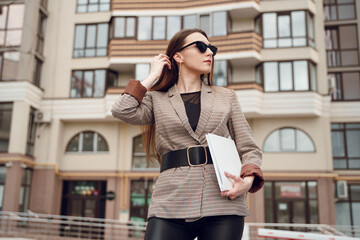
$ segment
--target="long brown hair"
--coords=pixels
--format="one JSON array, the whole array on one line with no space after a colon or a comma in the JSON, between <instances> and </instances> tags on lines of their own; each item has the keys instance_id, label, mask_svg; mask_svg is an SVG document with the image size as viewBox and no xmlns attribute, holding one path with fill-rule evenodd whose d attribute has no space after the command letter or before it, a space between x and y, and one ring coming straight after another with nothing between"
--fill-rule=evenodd
<instances>
[{"instance_id":1,"label":"long brown hair","mask_svg":"<svg viewBox=\"0 0 360 240\"><path fill-rule=\"evenodd\" d=\"M193 33L198 32L204 35L208 40L207 34L200 29L192 28L194 29L185 29L175 34L170 41L166 50L166 54L169 58L171 62L171 69L165 66L159 78L148 91L161 91L165 92L175 84L178 82L179 70L177 63L173 57L181 48L185 42L185 38L189 35ZM153 161L153 156L161 164L161 157L157 151L155 147L155 125L146 125L140 127L142 132L144 147L145 145L146 155L148 160ZM212 78L213 74L214 62L214 58L212 55L212 63L211 72L207 74L207 82L205 82L204 75L205 74L201 74L200 79L210 86L213 85Z\"/></svg>"}]
</instances>

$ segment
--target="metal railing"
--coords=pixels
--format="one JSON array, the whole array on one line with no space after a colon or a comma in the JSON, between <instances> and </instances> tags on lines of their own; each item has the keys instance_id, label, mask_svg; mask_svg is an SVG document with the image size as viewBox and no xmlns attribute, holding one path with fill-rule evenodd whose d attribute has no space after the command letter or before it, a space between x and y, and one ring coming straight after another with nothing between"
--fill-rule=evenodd
<instances>
[{"instance_id":1,"label":"metal railing","mask_svg":"<svg viewBox=\"0 0 360 240\"><path fill-rule=\"evenodd\" d=\"M0 211L0 237L23 237L40 240L59 240L70 239L68 240L83 239L112 240L137 240L144 239L144 235L146 227L146 222L120 221L121 220L78 217L58 215L40 214L32 213L31 211L25 212L12 212ZM310 233L319 233L330 236L339 236L358 237L360 240L360 226L331 226L323 224L299 224L277 223L246 223L244 231L243 240L264 240L264 238L258 236L258 229L262 228L303 232Z\"/></svg>"},{"instance_id":2,"label":"metal railing","mask_svg":"<svg viewBox=\"0 0 360 240\"><path fill-rule=\"evenodd\" d=\"M0 214L0 236L13 237L26 237L34 239L44 239L48 240L63 239L86 239L109 240L134 240L143 239L146 226L146 223L142 222L135 222L129 221L125 222L117 220L67 216L59 215L37 214L30 212L10 212L2 211Z\"/></svg>"}]
</instances>

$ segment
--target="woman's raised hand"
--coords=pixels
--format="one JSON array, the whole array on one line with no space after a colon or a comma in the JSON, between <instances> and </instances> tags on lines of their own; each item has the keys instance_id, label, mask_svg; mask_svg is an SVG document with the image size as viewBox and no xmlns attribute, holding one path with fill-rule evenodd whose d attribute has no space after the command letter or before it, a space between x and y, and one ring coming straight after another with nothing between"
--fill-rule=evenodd
<instances>
[{"instance_id":1,"label":"woman's raised hand","mask_svg":"<svg viewBox=\"0 0 360 240\"><path fill-rule=\"evenodd\" d=\"M159 53L161 54L155 56L152 60L151 64L150 71L149 75L141 82L148 90L152 85L160 76L163 70L164 66L167 66L170 70L171 68L171 64L170 60L168 56L162 53Z\"/></svg>"}]
</instances>

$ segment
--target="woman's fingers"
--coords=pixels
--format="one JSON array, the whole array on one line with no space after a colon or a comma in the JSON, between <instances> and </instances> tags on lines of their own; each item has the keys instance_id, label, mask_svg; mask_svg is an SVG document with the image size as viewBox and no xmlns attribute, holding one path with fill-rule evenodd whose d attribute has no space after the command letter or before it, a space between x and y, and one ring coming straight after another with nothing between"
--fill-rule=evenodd
<instances>
[{"instance_id":1,"label":"woman's fingers","mask_svg":"<svg viewBox=\"0 0 360 240\"><path fill-rule=\"evenodd\" d=\"M235 181L240 181L241 178L238 176L236 176L230 173L225 171L226 172L224 172L226 177L233 179Z\"/></svg>"}]
</instances>

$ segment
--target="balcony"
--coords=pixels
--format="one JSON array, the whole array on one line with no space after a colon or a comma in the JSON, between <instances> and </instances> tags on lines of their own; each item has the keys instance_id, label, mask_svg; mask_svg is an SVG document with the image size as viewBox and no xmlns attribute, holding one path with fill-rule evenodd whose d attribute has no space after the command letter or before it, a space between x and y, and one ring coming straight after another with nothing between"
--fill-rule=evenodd
<instances>
[{"instance_id":1,"label":"balcony","mask_svg":"<svg viewBox=\"0 0 360 240\"><path fill-rule=\"evenodd\" d=\"M152 57L162 52L165 53L168 42L167 40L158 40L140 41L133 39L111 39L109 46L109 55L111 64L122 63L120 59L125 58L145 58ZM221 56L223 54L235 54L245 52L251 52L260 53L262 46L262 38L257 33L248 31L246 32L241 32L231 33L227 36L211 37L210 42L214 45L218 47L218 55Z\"/></svg>"},{"instance_id":2,"label":"balcony","mask_svg":"<svg viewBox=\"0 0 360 240\"><path fill-rule=\"evenodd\" d=\"M254 4L258 5L260 0L200 0L195 0L191 1L187 0L176 0L178 1L172 0L167 1L155 0L143 0L139 1L125 0L111 0L112 11L118 11L141 10L146 10L153 9L151 10L166 9L177 9L181 8L186 9L190 8L207 7L222 5L221 6L225 4L229 5L233 4L240 5L248 6Z\"/></svg>"}]
</instances>

